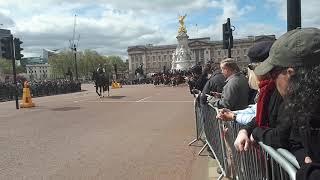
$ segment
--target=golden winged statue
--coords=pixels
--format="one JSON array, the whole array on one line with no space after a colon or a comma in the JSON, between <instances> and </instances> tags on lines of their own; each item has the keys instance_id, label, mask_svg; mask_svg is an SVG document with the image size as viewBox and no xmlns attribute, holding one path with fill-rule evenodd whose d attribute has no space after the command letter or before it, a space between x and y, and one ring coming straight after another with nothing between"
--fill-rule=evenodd
<instances>
[{"instance_id":1,"label":"golden winged statue","mask_svg":"<svg viewBox=\"0 0 320 180\"><path fill-rule=\"evenodd\" d=\"M184 23L184 19L185 19L187 15L186 14L183 16L179 16L179 20L180 26L178 32L179 33L187 33L187 31Z\"/></svg>"}]
</instances>

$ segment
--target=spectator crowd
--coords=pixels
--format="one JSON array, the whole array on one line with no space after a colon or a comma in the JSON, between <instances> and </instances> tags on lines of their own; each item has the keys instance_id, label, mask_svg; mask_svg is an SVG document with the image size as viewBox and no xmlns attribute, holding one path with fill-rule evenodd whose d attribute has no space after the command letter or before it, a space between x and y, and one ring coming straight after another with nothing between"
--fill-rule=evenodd
<instances>
[{"instance_id":1,"label":"spectator crowd","mask_svg":"<svg viewBox=\"0 0 320 180\"><path fill-rule=\"evenodd\" d=\"M77 92L81 91L81 84L82 83L73 81L65 80L46 80L44 81L33 81L29 82L32 97L50 96L53 95L70 93ZM15 92L15 85L11 82L0 82L0 101L7 101L14 100ZM22 97L23 87L23 82L18 80L17 85L17 89L18 97L20 98Z\"/></svg>"},{"instance_id":2,"label":"spectator crowd","mask_svg":"<svg viewBox=\"0 0 320 180\"><path fill-rule=\"evenodd\" d=\"M274 148L283 148L288 150L294 155L301 168L297 171L296 179L308 179L313 180L320 179L320 30L316 28L299 28L286 33L274 42L267 41L255 43L250 49L247 54L250 59L246 75L241 72L236 62L231 58L227 58L219 63L210 62L202 68L196 67L192 72L192 76L188 82L190 88L190 92L200 94L200 104L204 104L208 103L220 110L216 118L223 121L232 121L241 125L241 128L233 144L238 152L247 151L251 146L257 142L261 142Z\"/></svg>"}]
</instances>

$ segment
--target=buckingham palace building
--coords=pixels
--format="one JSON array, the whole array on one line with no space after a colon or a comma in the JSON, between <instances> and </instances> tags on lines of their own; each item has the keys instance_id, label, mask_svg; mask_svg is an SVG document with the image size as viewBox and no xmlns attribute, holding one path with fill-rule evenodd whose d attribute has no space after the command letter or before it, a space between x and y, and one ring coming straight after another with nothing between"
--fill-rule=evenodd
<instances>
[{"instance_id":1,"label":"buckingham palace building","mask_svg":"<svg viewBox=\"0 0 320 180\"><path fill-rule=\"evenodd\" d=\"M144 70L145 74L152 73L162 72L164 68L171 69L172 56L175 51L177 46L176 44L170 45L161 45L155 46L151 44L146 45L142 45L130 46L127 50L128 54L129 68L129 73L133 75L135 71L142 63ZM188 39L188 44L190 49L192 53L192 58L197 62L203 64L210 60L217 62L219 62L225 58L226 58L228 54L227 49L223 49L222 41L211 41L209 37L203 37L205 38ZM247 51L254 43L264 41L275 41L275 35L263 35L259 36L248 36L247 38L239 39L234 39L232 51L232 56L238 63L240 67L244 67L249 63L249 59L247 56Z\"/></svg>"}]
</instances>

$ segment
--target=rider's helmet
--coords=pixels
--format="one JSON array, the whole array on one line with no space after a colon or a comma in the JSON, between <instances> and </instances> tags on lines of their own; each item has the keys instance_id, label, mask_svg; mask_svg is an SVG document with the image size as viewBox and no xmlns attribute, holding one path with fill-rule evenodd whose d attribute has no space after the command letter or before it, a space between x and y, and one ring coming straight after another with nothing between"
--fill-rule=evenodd
<instances>
[{"instance_id":1,"label":"rider's helmet","mask_svg":"<svg viewBox=\"0 0 320 180\"><path fill-rule=\"evenodd\" d=\"M104 71L102 65L103 64L99 64L97 70L98 73L103 73Z\"/></svg>"}]
</instances>

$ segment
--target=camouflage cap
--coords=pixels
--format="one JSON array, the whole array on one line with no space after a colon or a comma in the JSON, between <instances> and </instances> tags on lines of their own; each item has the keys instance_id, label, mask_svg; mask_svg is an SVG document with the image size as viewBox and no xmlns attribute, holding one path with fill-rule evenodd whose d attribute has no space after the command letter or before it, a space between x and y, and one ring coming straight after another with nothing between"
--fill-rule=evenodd
<instances>
[{"instance_id":1,"label":"camouflage cap","mask_svg":"<svg viewBox=\"0 0 320 180\"><path fill-rule=\"evenodd\" d=\"M270 50L269 57L258 66L256 67L254 71L256 75L264 75L271 71L275 66L284 67L293 67L311 65L316 65L320 64L320 29L314 28L298 28L288 32L283 35L277 40L275 41Z\"/></svg>"}]
</instances>

